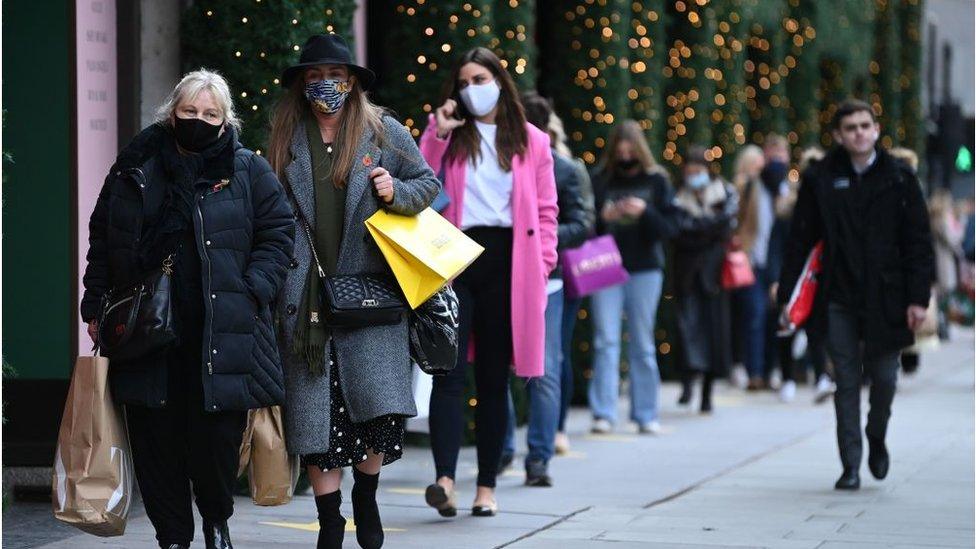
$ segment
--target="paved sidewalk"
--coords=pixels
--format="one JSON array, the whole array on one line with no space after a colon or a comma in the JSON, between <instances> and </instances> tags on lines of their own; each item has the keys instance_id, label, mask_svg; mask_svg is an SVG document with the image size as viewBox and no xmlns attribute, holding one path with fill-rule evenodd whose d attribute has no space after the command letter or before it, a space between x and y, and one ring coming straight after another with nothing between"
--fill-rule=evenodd
<instances>
[{"instance_id":1,"label":"paved sidewalk","mask_svg":"<svg viewBox=\"0 0 976 549\"><path fill-rule=\"evenodd\" d=\"M840 471L834 438L832 406L813 406L810 389L801 389L794 404L781 404L773 393L747 394L722 385L717 394L715 415L706 417L675 407L678 386L666 385L662 393L664 436L641 436L629 425L610 436L587 435L589 420L584 410L574 411L570 422L573 450L569 456L556 458L550 467L557 486L550 489L524 487L520 465L499 480L500 515L489 519L472 517L463 510L455 520L443 519L423 504L423 489L434 474L427 448L408 448L405 458L382 472L380 499L389 548L523 548L752 547L817 548L973 546L974 524L973 377L973 332L959 330L953 342L923 355L920 374L901 382L888 439L893 458L890 476L883 484L872 479L864 466L860 493L837 493L830 488ZM312 547L317 533L313 498L303 495L284 507L261 508L240 497L231 527L236 548ZM100 547L154 547L152 528L142 513L131 520L125 537L101 539L79 534L47 545L30 543L31 535L5 517L4 546L82 549ZM459 469L460 503L469 507L474 492L475 458L473 449L464 449ZM45 521L35 519L30 526L43 539ZM356 547L354 533L348 532L345 547Z\"/></svg>"}]
</instances>

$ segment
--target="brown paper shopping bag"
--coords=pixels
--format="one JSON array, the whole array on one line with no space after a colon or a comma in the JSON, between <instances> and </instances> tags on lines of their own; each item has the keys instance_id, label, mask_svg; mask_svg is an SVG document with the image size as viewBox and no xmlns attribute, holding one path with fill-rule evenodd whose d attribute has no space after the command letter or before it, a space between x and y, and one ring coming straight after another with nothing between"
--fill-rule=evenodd
<instances>
[{"instance_id":1,"label":"brown paper shopping bag","mask_svg":"<svg viewBox=\"0 0 976 549\"><path fill-rule=\"evenodd\" d=\"M262 506L274 506L287 504L292 498L299 471L298 459L289 455L285 443L282 411L279 405L250 411L248 417L248 426L245 432L245 442L249 447L248 473L253 503Z\"/></svg>"},{"instance_id":2,"label":"brown paper shopping bag","mask_svg":"<svg viewBox=\"0 0 976 549\"><path fill-rule=\"evenodd\" d=\"M124 533L132 495L133 465L125 424L121 411L113 402L108 385L108 359L97 355L93 357L78 357L73 373L59 431L52 478L52 498L55 517L88 533L100 536L118 536Z\"/></svg>"}]
</instances>

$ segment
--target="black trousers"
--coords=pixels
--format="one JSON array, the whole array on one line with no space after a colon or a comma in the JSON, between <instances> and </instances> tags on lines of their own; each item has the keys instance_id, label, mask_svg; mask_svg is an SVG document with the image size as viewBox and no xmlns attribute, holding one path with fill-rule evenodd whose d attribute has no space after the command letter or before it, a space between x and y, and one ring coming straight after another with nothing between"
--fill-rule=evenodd
<instances>
[{"instance_id":1,"label":"black trousers","mask_svg":"<svg viewBox=\"0 0 976 549\"><path fill-rule=\"evenodd\" d=\"M476 393L475 422L479 473L477 482L479 486L494 487L508 419L507 390L513 355L511 310L512 230L503 228L471 228L465 233L485 248L485 252L454 281L454 288L459 300L460 322L458 363L449 374L434 378L430 406L430 434L437 479L444 476L454 479L463 431L463 407L470 405L463 400L468 362L469 338L474 333L475 350L474 375Z\"/></svg>"},{"instance_id":2,"label":"black trousers","mask_svg":"<svg viewBox=\"0 0 976 549\"><path fill-rule=\"evenodd\" d=\"M191 488L203 520L218 522L228 519L233 514L233 491L237 474L240 447L247 414L241 411L204 412L200 345L198 341L182 345L170 353L167 405L162 408L154 409L138 406L126 406L126 412L136 476L148 516L156 531L156 537L160 544L175 544L189 545L193 538L194 520L192 511Z\"/></svg>"},{"instance_id":3,"label":"black trousers","mask_svg":"<svg viewBox=\"0 0 976 549\"><path fill-rule=\"evenodd\" d=\"M867 420L866 435L884 441L894 396L899 366L899 352L869 359L863 356L863 337L861 331L861 322L856 312L840 305L830 304L828 330L826 345L834 365L834 376L837 388L834 397L837 426L837 438L842 465L846 468L859 468L862 457L862 436L860 430L861 416L860 412L862 376L869 375L871 380L869 401L870 407Z\"/></svg>"}]
</instances>

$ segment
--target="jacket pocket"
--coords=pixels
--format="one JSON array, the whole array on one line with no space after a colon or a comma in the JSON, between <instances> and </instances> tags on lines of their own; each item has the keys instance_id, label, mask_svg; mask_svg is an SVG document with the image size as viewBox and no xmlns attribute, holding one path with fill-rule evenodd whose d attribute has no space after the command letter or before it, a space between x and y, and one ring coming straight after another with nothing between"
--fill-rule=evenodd
<instances>
[{"instance_id":1,"label":"jacket pocket","mask_svg":"<svg viewBox=\"0 0 976 549\"><path fill-rule=\"evenodd\" d=\"M888 323L899 326L907 325L906 314L905 283L903 272L895 271L882 271L882 305L884 316Z\"/></svg>"}]
</instances>

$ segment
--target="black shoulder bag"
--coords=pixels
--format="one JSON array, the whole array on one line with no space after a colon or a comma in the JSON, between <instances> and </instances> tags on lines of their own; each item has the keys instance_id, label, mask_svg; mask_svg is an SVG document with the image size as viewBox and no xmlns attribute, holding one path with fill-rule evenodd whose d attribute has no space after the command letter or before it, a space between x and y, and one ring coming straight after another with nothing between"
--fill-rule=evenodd
<instances>
[{"instance_id":1,"label":"black shoulder bag","mask_svg":"<svg viewBox=\"0 0 976 549\"><path fill-rule=\"evenodd\" d=\"M309 223L292 191L290 182L286 182L284 186L295 207L298 217L308 239L320 282L320 304L325 326L332 328L356 328L398 324L407 309L406 299L391 273L374 273L327 276L317 255L315 240Z\"/></svg>"},{"instance_id":2,"label":"black shoulder bag","mask_svg":"<svg viewBox=\"0 0 976 549\"><path fill-rule=\"evenodd\" d=\"M97 339L102 354L113 361L129 361L152 355L167 348L177 340L177 336L171 299L173 255L169 255L164 261L160 269L155 270L138 283L127 288L111 290L103 296L102 311L99 321Z\"/></svg>"}]
</instances>

